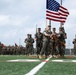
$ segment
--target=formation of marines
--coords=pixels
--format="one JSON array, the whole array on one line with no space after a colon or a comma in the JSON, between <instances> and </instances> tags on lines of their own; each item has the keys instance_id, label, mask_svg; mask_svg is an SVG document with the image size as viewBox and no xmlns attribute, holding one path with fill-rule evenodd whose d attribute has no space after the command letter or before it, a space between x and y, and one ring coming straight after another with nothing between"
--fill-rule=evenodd
<instances>
[{"instance_id":1,"label":"formation of marines","mask_svg":"<svg viewBox=\"0 0 76 75\"><path fill-rule=\"evenodd\" d=\"M36 50L37 58L42 58L42 57L44 54L46 59L49 55L53 55L51 56L53 57L57 56L64 57L65 51L66 43L65 39L67 39L67 35L64 29L64 27L59 27L59 31L57 34L56 29L56 28L51 29L51 27L52 26L48 25L43 32L42 34L41 29L42 28L38 28L34 38L32 38L32 34L27 34L27 38L25 38L24 43L26 43L26 46L25 47L21 46L17 46L17 44L14 45L16 46L4 46L0 41L0 54L4 54L13 55L20 54L18 55L22 54L26 55L30 55L34 54L34 45L33 45L36 40ZM73 39L74 49L74 53L76 56L76 36L74 40Z\"/></svg>"},{"instance_id":2,"label":"formation of marines","mask_svg":"<svg viewBox=\"0 0 76 75\"><path fill-rule=\"evenodd\" d=\"M25 47L21 46L18 46L15 42L15 45L11 46L10 45L8 46L3 45L0 41L0 55L25 55L26 53L25 54L26 50Z\"/></svg>"},{"instance_id":3,"label":"formation of marines","mask_svg":"<svg viewBox=\"0 0 76 75\"><path fill-rule=\"evenodd\" d=\"M65 45L66 47L65 42L66 44L65 40L67 37L67 36L63 27L61 27L60 26L59 31L60 32L56 33L56 28L53 28L53 30L51 30L51 26L49 24L45 29L43 33L39 32L42 30L40 29L38 29L38 31L35 36L36 42L36 44L37 48L36 46L37 50L37 55L39 55L40 59L44 53L45 54L45 58L46 58L50 55L52 55L53 58L54 56L55 55L61 55L59 56L63 57L65 53Z\"/></svg>"}]
</instances>

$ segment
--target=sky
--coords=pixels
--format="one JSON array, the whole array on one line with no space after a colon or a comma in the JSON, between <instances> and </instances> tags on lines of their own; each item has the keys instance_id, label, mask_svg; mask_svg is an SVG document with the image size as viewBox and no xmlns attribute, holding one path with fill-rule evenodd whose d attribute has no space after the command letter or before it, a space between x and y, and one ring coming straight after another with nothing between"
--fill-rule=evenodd
<instances>
[{"instance_id":1,"label":"sky","mask_svg":"<svg viewBox=\"0 0 76 75\"><path fill-rule=\"evenodd\" d=\"M39 28L40 26L42 33L46 26L46 0L0 0L0 41L6 45L8 46L9 45L14 45L16 42L19 46L20 45L26 46L25 45L24 41L27 35L28 34L32 34L33 39L36 32L36 24L38 29L38 26ZM73 48L73 46L72 42L75 37L76 31L76 6L75 8L76 4L76 0L62 0L62 6L63 6L68 9L68 10L70 14L67 19L64 25L65 30L67 34L66 45L67 48ZM51 25L52 27L53 29L53 27L57 28L57 33L58 31L59 26L60 28L60 23L58 22L52 21ZM60 3L60 0L56 0L56 1ZM48 25L48 20L47 23Z\"/></svg>"}]
</instances>

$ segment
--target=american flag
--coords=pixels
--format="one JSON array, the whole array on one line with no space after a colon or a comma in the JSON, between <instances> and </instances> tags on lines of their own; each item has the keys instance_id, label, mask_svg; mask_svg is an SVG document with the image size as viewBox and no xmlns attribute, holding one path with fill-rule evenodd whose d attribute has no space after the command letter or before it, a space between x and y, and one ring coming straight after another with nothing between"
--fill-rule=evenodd
<instances>
[{"instance_id":1,"label":"american flag","mask_svg":"<svg viewBox=\"0 0 76 75\"><path fill-rule=\"evenodd\" d=\"M46 19L52 20L55 21L65 23L66 20L69 14L68 10L59 4L57 1L53 0L47 0L46 5Z\"/></svg>"}]
</instances>

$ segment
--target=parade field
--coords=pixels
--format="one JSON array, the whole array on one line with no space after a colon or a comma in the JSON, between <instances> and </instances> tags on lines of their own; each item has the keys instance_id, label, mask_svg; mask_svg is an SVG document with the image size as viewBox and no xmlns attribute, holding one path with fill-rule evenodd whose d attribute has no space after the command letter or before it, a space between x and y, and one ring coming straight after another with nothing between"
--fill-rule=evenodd
<instances>
[{"instance_id":1,"label":"parade field","mask_svg":"<svg viewBox=\"0 0 76 75\"><path fill-rule=\"evenodd\" d=\"M34 75L75 75L76 73L76 57L74 56L66 56L63 58L49 58L48 62L44 57L41 59L38 58L34 55L30 56L20 55L0 55L0 75L33 75L31 74L27 74L37 66L42 63L46 63L39 69L38 70ZM36 71L35 68L34 71Z\"/></svg>"}]
</instances>

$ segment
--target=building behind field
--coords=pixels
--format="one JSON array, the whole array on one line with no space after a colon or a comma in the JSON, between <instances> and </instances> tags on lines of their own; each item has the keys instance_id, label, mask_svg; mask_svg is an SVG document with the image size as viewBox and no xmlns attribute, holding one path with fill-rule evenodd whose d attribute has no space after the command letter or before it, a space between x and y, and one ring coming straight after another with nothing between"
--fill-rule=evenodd
<instances>
[{"instance_id":1,"label":"building behind field","mask_svg":"<svg viewBox=\"0 0 76 75\"><path fill-rule=\"evenodd\" d=\"M69 48L65 49L65 55L74 55L74 49L70 49Z\"/></svg>"}]
</instances>

